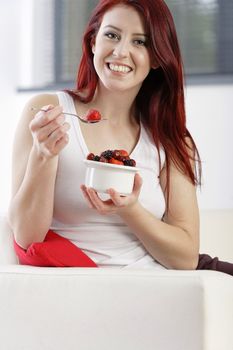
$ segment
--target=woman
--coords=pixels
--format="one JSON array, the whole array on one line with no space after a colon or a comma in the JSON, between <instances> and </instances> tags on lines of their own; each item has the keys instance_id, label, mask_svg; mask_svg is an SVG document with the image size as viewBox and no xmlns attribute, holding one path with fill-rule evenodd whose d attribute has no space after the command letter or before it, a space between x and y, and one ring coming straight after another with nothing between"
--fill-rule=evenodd
<instances>
[{"instance_id":1,"label":"woman","mask_svg":"<svg viewBox=\"0 0 233 350\"><path fill-rule=\"evenodd\" d=\"M26 250L35 242L43 242L49 229L68 240L81 249L99 267L151 267L159 269L197 269L199 257L199 217L196 193L196 186L199 182L200 159L196 145L186 127L184 102L182 62L173 19L163 0L101 0L92 15L84 36L82 57L75 90L53 94L45 94L33 97L26 105L16 133L13 161L13 194L9 210L9 218L18 246ZM109 198L103 198L92 189L83 185L85 169L82 161L91 152L98 154L107 149L125 149L137 162L142 171L135 176L134 187L131 195L122 198L114 189L109 189ZM97 109L108 121L91 125L80 124L76 119L63 115L63 111L84 115L91 108ZM34 113L31 107L47 110ZM199 170L196 172L195 162Z\"/></svg>"}]
</instances>

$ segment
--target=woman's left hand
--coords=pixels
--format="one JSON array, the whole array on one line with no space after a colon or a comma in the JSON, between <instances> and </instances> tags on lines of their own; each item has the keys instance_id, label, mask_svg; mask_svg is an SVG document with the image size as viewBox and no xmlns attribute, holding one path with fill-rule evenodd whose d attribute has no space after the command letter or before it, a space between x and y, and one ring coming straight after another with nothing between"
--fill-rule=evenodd
<instances>
[{"instance_id":1,"label":"woman's left hand","mask_svg":"<svg viewBox=\"0 0 233 350\"><path fill-rule=\"evenodd\" d=\"M138 173L135 174L133 190L131 194L126 196L123 196L113 189L109 189L108 192L110 198L106 200L102 200L94 189L88 188L84 185L81 185L81 189L84 196L90 208L97 210L99 214L103 215L114 214L119 214L123 211L126 211L132 207L137 203L141 188L142 184L142 179Z\"/></svg>"}]
</instances>

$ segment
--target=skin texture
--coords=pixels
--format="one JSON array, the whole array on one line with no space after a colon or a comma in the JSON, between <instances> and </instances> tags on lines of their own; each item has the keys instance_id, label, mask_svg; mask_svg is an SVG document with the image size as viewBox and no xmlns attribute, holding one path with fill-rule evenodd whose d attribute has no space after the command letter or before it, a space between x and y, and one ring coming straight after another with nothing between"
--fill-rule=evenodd
<instances>
[{"instance_id":1,"label":"skin texture","mask_svg":"<svg viewBox=\"0 0 233 350\"><path fill-rule=\"evenodd\" d=\"M106 12L92 48L94 55L94 66L99 77L99 81L95 95L92 101L86 104L76 101L76 113L83 116L90 108L97 109L108 122L90 125L80 124L81 130L89 151L98 154L107 149L124 149L130 154L137 143L140 131L140 127L136 121L137 113L134 103L135 98L144 80L151 68L150 55L146 43L146 34L143 20L133 8L119 5ZM22 114L16 133L13 156L13 169L12 198L9 209L9 221L14 232L17 243L26 249L34 241L43 241L52 221L54 200L54 190L59 154L69 141L68 136L69 125L65 123L61 108L55 95L39 95L29 101ZM81 185L80 194L84 196L88 206L102 215L114 214L119 215L155 259L168 268L179 269L195 269L198 261L199 241L199 218L195 186L190 181L185 174L181 173L175 166L171 164L170 175L170 183L169 210L165 213L163 221L158 220L139 203L138 198L143 182L139 174L135 175L134 187L131 195L124 197L120 196L114 189L109 189L109 200L103 201L93 189ZM162 169L160 176L160 184L166 197L166 170ZM32 105L49 111L34 113L29 110ZM121 71L115 71L120 67L126 67ZM114 70L109 69L110 62L113 66Z\"/></svg>"}]
</instances>

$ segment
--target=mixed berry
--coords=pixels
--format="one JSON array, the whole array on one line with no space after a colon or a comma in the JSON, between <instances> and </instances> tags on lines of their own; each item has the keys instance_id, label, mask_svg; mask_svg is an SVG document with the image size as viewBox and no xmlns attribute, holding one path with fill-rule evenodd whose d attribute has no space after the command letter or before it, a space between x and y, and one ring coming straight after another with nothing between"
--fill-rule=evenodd
<instances>
[{"instance_id":1,"label":"mixed berry","mask_svg":"<svg viewBox=\"0 0 233 350\"><path fill-rule=\"evenodd\" d=\"M136 166L136 162L135 160L130 158L128 153L124 150L119 150L115 149L117 150L109 150L103 151L100 155L96 155L92 153L89 153L87 157L88 161L89 160L106 163L121 165L134 167Z\"/></svg>"}]
</instances>

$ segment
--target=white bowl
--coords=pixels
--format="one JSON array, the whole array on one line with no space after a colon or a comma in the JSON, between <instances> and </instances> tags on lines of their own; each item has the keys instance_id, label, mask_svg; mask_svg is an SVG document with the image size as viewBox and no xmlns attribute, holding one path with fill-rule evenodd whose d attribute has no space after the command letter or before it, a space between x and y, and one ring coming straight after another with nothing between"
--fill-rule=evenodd
<instances>
[{"instance_id":1,"label":"white bowl","mask_svg":"<svg viewBox=\"0 0 233 350\"><path fill-rule=\"evenodd\" d=\"M109 189L112 188L114 189L122 195L127 195L131 193L133 188L134 180L135 173L139 171L139 169L135 167L126 166L100 162L89 160L83 160L87 168L86 171L85 186L94 188L97 192L104 193Z\"/></svg>"}]
</instances>

